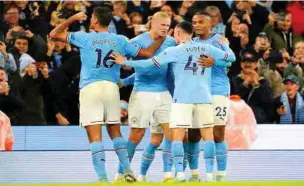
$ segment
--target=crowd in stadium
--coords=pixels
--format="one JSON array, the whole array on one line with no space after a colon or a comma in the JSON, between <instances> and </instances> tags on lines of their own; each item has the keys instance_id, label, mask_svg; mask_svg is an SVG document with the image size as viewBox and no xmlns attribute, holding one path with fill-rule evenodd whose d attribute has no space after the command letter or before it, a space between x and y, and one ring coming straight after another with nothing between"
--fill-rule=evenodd
<instances>
[{"instance_id":1,"label":"crowd in stadium","mask_svg":"<svg viewBox=\"0 0 304 186\"><path fill-rule=\"evenodd\" d=\"M193 16L199 11L204 10L209 13L212 19L212 31L227 37L230 43L230 47L235 53L237 60L228 70L231 86L231 94L238 95L251 107L259 124L283 123L292 124L304 122L304 109L303 92L304 80L303 76L304 62L304 1L277 2L267 1L199 1L192 0L176 1L155 0L155 1L134 0L130 1L76 1L0 1L0 110L8 115L13 125L48 125L55 124L66 125L79 123L79 92L78 88L81 63L78 48L72 45L50 39L49 34L59 23L80 11L84 12L90 17L94 8L98 5L112 7L114 17L109 26L109 32L120 34L132 38L148 30L145 24L151 15L159 11L167 13L172 19L169 34L172 34L176 24L184 20L191 21ZM124 86L120 89L121 97L122 119L122 123L127 123L128 100L132 90L132 86ZM68 31L88 31L89 19L74 23ZM121 79L125 78L134 73L133 68L122 65L121 70ZM252 68L255 72L246 73Z\"/></svg>"}]
</instances>

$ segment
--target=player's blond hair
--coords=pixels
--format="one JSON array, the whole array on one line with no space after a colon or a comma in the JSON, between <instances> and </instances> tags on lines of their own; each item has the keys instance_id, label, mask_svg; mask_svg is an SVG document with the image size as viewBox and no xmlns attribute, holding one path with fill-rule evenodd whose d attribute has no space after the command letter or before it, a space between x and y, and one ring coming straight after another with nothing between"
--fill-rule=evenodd
<instances>
[{"instance_id":1,"label":"player's blond hair","mask_svg":"<svg viewBox=\"0 0 304 186\"><path fill-rule=\"evenodd\" d=\"M148 21L146 25L147 30L151 30L151 24L153 19L158 18L166 19L170 19L170 17L167 13L159 11L160 12L156 12L153 16L148 17Z\"/></svg>"}]
</instances>

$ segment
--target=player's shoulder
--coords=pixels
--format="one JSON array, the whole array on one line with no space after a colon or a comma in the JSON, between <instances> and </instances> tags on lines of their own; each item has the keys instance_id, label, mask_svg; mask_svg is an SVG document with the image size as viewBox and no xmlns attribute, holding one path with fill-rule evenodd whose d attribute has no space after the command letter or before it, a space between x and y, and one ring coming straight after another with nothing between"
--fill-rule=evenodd
<instances>
[{"instance_id":1,"label":"player's shoulder","mask_svg":"<svg viewBox=\"0 0 304 186\"><path fill-rule=\"evenodd\" d=\"M140 42L148 38L149 37L149 33L147 32L143 32L145 33L140 34L135 37L131 39L131 42Z\"/></svg>"},{"instance_id":2,"label":"player's shoulder","mask_svg":"<svg viewBox=\"0 0 304 186\"><path fill-rule=\"evenodd\" d=\"M223 36L219 34L215 33L213 33L213 35L209 38L212 38L212 40L220 40Z\"/></svg>"},{"instance_id":3,"label":"player's shoulder","mask_svg":"<svg viewBox=\"0 0 304 186\"><path fill-rule=\"evenodd\" d=\"M176 45L176 41L173 37L169 36L166 36L165 42L168 42L171 46L175 46Z\"/></svg>"}]
</instances>

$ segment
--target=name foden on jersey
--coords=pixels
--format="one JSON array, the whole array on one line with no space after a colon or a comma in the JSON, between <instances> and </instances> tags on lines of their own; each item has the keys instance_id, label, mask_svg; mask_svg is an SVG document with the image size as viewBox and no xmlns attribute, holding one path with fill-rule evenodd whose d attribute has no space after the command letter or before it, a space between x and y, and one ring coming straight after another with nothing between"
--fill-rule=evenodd
<instances>
[{"instance_id":1,"label":"name foden on jersey","mask_svg":"<svg viewBox=\"0 0 304 186\"><path fill-rule=\"evenodd\" d=\"M190 52L204 52L205 50L205 48L203 47L190 47L185 49L187 50L185 51Z\"/></svg>"}]
</instances>

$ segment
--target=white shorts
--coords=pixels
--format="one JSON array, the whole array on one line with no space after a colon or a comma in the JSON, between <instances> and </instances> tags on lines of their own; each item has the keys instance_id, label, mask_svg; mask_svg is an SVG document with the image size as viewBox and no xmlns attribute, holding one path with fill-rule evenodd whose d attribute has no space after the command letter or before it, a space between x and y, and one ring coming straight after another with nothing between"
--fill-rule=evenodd
<instances>
[{"instance_id":1,"label":"white shorts","mask_svg":"<svg viewBox=\"0 0 304 186\"><path fill-rule=\"evenodd\" d=\"M108 81L97 81L99 82L94 82L86 86L80 90L80 96L79 100L80 104L80 126L82 127L90 125L102 124L106 123L107 124L120 124L120 98L118 85L112 82Z\"/></svg>"},{"instance_id":2,"label":"white shorts","mask_svg":"<svg viewBox=\"0 0 304 186\"><path fill-rule=\"evenodd\" d=\"M214 111L214 124L215 126L226 125L228 119L229 107L229 98L226 96L219 95L216 95L212 96L212 99Z\"/></svg>"},{"instance_id":3,"label":"white shorts","mask_svg":"<svg viewBox=\"0 0 304 186\"><path fill-rule=\"evenodd\" d=\"M171 111L170 124L170 128L201 128L212 127L214 122L213 115L213 109L212 104L189 104L177 103L173 103L172 106Z\"/></svg>"},{"instance_id":4,"label":"white shorts","mask_svg":"<svg viewBox=\"0 0 304 186\"><path fill-rule=\"evenodd\" d=\"M129 103L129 125L133 128L146 128L150 126L152 133L162 133L162 129L160 124L169 123L171 107L172 103L172 98L169 92L168 91L164 92L132 92Z\"/></svg>"}]
</instances>

